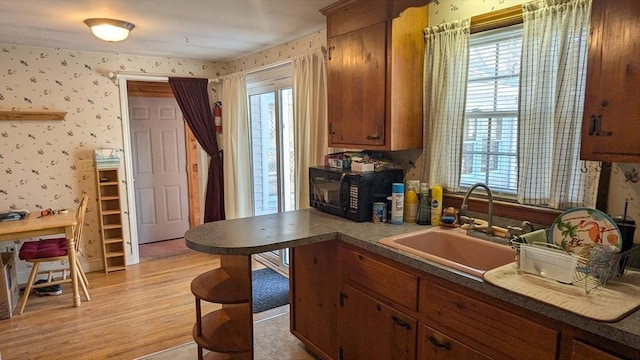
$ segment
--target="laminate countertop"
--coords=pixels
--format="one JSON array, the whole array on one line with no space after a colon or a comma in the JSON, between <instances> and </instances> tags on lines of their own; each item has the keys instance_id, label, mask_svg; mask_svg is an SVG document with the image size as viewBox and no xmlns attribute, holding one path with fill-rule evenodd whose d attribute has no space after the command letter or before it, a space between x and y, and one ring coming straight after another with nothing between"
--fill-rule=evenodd
<instances>
[{"instance_id":1,"label":"laminate countertop","mask_svg":"<svg viewBox=\"0 0 640 360\"><path fill-rule=\"evenodd\" d=\"M640 351L640 309L634 312L617 322L610 323L592 320L558 308L489 284L478 278L454 271L438 264L378 243L380 239L398 234L425 229L425 226L413 224L394 225L386 223L376 224L369 222L358 223L312 209L304 209L295 211L207 223L188 230L185 234L186 245L191 249L201 252L222 255L248 255L286 248L301 246L336 239L378 254L426 273L445 279L506 302L538 313L601 336L607 339L624 344Z\"/></svg>"}]
</instances>

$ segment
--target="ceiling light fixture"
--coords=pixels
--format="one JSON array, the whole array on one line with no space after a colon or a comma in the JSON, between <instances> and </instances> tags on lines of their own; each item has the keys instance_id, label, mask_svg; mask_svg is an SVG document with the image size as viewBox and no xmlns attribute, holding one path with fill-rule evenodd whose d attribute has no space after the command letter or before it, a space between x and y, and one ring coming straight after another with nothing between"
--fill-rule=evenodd
<instances>
[{"instance_id":1,"label":"ceiling light fixture","mask_svg":"<svg viewBox=\"0 0 640 360\"><path fill-rule=\"evenodd\" d=\"M105 18L93 18L91 19L87 19L83 22L88 26L89 26L93 34L100 39L111 42L115 42L123 40L127 38L129 33L135 26L134 24L125 21Z\"/></svg>"}]
</instances>

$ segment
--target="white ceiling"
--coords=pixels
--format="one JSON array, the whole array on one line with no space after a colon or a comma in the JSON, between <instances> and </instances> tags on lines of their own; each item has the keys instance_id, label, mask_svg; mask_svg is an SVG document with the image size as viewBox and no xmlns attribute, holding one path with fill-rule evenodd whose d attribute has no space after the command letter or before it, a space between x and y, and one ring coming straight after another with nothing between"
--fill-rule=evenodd
<instances>
[{"instance_id":1,"label":"white ceiling","mask_svg":"<svg viewBox=\"0 0 640 360\"><path fill-rule=\"evenodd\" d=\"M0 43L31 46L189 59L208 60L218 62L225 62L305 36L326 28L326 19L318 10L337 0L0 0ZM124 20L136 25L127 40L116 43L108 43L94 37L83 21L88 18L99 18L103 17Z\"/></svg>"}]
</instances>

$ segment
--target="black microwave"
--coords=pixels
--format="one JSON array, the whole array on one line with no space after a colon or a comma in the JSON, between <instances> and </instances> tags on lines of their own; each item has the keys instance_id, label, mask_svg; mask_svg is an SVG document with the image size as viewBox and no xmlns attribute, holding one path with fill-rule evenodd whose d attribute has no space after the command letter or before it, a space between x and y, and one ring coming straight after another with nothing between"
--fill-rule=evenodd
<instances>
[{"instance_id":1,"label":"black microwave","mask_svg":"<svg viewBox=\"0 0 640 360\"><path fill-rule=\"evenodd\" d=\"M373 202L386 202L387 197L391 195L393 183L403 183L403 169L384 169L373 172L365 172L361 173L345 171L336 168L324 167L309 167L309 188L310 206L324 212L340 216L357 222L372 221Z\"/></svg>"}]
</instances>

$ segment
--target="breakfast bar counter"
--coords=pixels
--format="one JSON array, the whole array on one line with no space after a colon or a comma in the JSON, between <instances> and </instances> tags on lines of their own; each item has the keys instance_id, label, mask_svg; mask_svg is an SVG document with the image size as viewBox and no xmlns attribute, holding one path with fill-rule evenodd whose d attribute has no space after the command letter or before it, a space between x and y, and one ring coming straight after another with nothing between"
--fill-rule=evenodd
<instances>
[{"instance_id":1,"label":"breakfast bar counter","mask_svg":"<svg viewBox=\"0 0 640 360\"><path fill-rule=\"evenodd\" d=\"M626 345L640 352L640 311L633 312L619 321L611 323L592 320L533 299L492 285L480 279L448 268L408 253L377 243L382 238L419 230L424 230L425 226L413 224L393 225L368 222L358 223L312 209L307 209L282 213L207 223L191 229L184 233L187 247L200 252L221 255L221 259L248 259L242 261L245 268L241 271L243 279L242 283L249 287L248 306L244 311L246 316L251 317L250 281L250 255L280 249L297 247L332 240L337 240L366 250L430 275L435 276L515 306L523 308L543 316L600 336L609 341ZM253 341L252 330L245 341Z\"/></svg>"}]
</instances>

